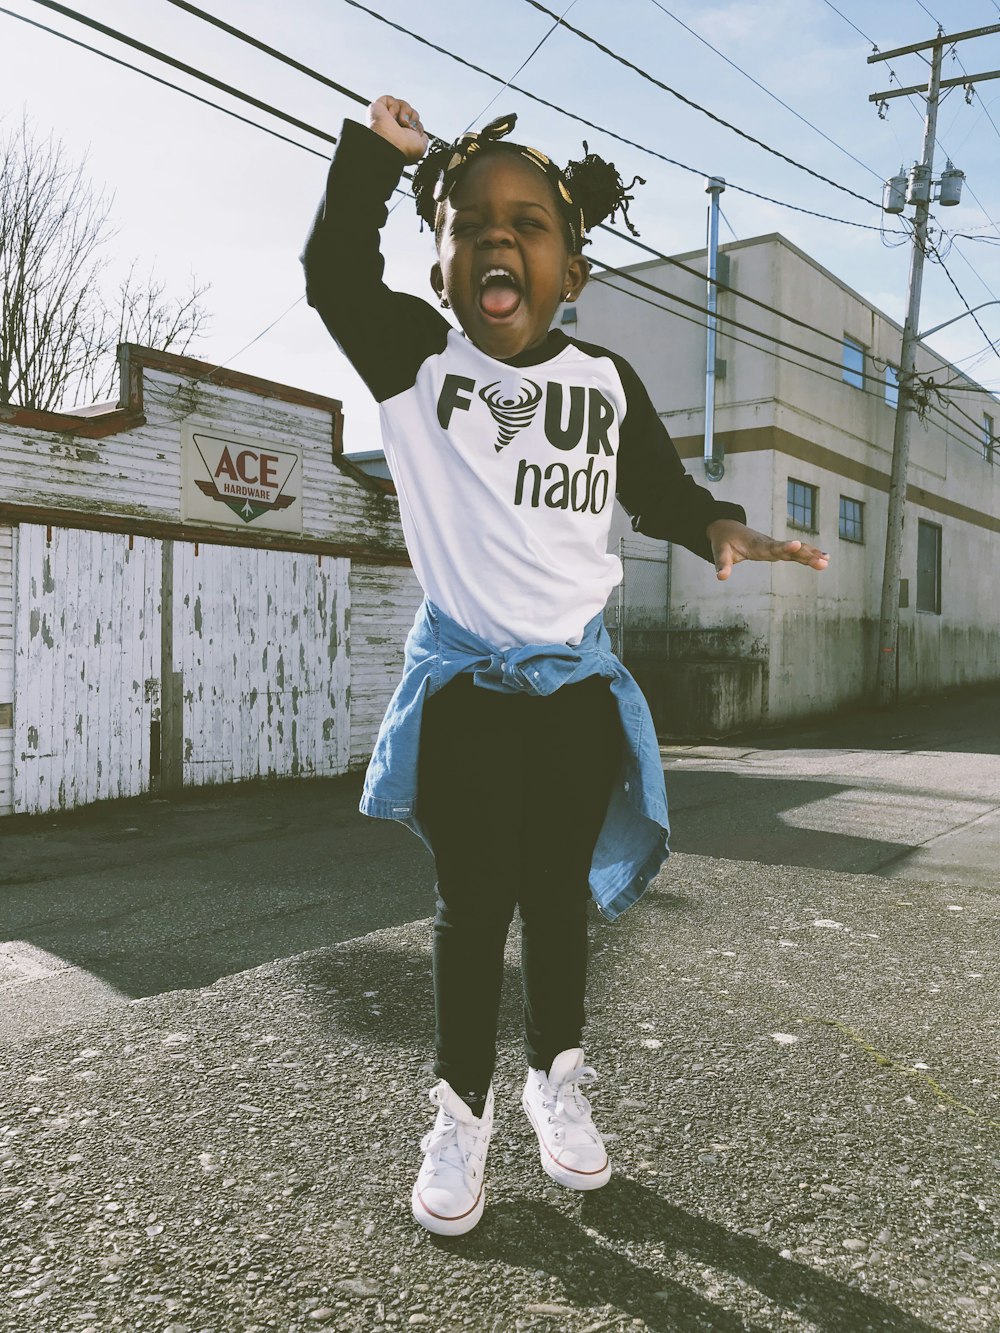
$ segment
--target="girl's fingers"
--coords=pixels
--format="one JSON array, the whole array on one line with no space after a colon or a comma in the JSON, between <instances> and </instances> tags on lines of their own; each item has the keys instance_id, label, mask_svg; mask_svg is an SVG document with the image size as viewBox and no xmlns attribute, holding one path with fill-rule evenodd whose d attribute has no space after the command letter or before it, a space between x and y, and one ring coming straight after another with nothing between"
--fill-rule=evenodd
<instances>
[{"instance_id":1,"label":"girl's fingers","mask_svg":"<svg viewBox=\"0 0 1000 1333\"><path fill-rule=\"evenodd\" d=\"M420 120L419 115L411 105L404 101L397 103L396 117L399 124L405 128L420 129Z\"/></svg>"}]
</instances>

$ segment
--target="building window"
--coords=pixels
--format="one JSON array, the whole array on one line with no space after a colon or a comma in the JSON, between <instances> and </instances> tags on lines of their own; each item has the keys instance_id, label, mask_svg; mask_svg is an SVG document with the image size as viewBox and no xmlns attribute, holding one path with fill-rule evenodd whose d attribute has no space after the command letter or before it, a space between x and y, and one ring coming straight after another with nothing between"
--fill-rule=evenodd
<instances>
[{"instance_id":1,"label":"building window","mask_svg":"<svg viewBox=\"0 0 1000 1333\"><path fill-rule=\"evenodd\" d=\"M864 389L864 374L865 352L864 346L855 340L845 335L843 341L843 370L842 375L844 382L860 389Z\"/></svg>"},{"instance_id":2,"label":"building window","mask_svg":"<svg viewBox=\"0 0 1000 1333\"><path fill-rule=\"evenodd\" d=\"M884 391L886 404L894 409L898 407L898 373L896 368L891 365L887 364L884 371Z\"/></svg>"},{"instance_id":3,"label":"building window","mask_svg":"<svg viewBox=\"0 0 1000 1333\"><path fill-rule=\"evenodd\" d=\"M839 505L839 535L841 539L862 544L864 540L863 519L864 503L841 495Z\"/></svg>"},{"instance_id":4,"label":"building window","mask_svg":"<svg viewBox=\"0 0 1000 1333\"><path fill-rule=\"evenodd\" d=\"M995 459L995 452L996 442L995 437L994 416L984 413L982 419L982 439L983 455L987 462L993 463Z\"/></svg>"},{"instance_id":5,"label":"building window","mask_svg":"<svg viewBox=\"0 0 1000 1333\"><path fill-rule=\"evenodd\" d=\"M817 532L816 520L818 491L814 486L789 478L787 488L787 513L788 521L792 526L812 532Z\"/></svg>"},{"instance_id":6,"label":"building window","mask_svg":"<svg viewBox=\"0 0 1000 1333\"><path fill-rule=\"evenodd\" d=\"M916 610L941 614L941 565L942 531L941 526L918 519L917 580Z\"/></svg>"}]
</instances>

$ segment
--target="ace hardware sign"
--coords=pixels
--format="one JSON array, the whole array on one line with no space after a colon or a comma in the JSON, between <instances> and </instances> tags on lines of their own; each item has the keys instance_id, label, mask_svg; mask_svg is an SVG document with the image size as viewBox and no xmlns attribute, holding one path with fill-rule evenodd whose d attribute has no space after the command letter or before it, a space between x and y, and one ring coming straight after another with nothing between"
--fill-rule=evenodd
<instances>
[{"instance_id":1,"label":"ace hardware sign","mask_svg":"<svg viewBox=\"0 0 1000 1333\"><path fill-rule=\"evenodd\" d=\"M240 528L249 526L275 531L302 533L302 458L300 449L234 433L186 424L182 436L182 503L184 519Z\"/></svg>"}]
</instances>

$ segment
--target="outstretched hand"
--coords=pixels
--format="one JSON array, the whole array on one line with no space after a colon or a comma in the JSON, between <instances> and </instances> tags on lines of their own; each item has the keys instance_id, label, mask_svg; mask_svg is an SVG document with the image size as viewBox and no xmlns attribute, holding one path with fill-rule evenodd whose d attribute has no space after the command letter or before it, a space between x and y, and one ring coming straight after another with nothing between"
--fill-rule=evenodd
<instances>
[{"instance_id":1,"label":"outstretched hand","mask_svg":"<svg viewBox=\"0 0 1000 1333\"><path fill-rule=\"evenodd\" d=\"M708 525L706 532L712 547L718 579L723 581L729 578L734 565L746 560L767 561L790 561L803 564L818 571L826 569L829 562L828 554L800 540L781 541L752 529L735 520L719 519Z\"/></svg>"},{"instance_id":2,"label":"outstretched hand","mask_svg":"<svg viewBox=\"0 0 1000 1333\"><path fill-rule=\"evenodd\" d=\"M408 102L384 94L368 106L369 127L400 150L409 163L415 163L421 159L427 150L429 139L421 124L419 115Z\"/></svg>"}]
</instances>

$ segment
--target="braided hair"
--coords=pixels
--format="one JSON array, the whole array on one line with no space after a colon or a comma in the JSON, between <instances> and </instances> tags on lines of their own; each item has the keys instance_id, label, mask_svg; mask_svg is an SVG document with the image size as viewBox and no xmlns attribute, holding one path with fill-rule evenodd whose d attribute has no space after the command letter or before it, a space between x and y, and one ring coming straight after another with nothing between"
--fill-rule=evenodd
<instances>
[{"instance_id":1,"label":"braided hair","mask_svg":"<svg viewBox=\"0 0 1000 1333\"><path fill-rule=\"evenodd\" d=\"M631 234L639 234L629 218L628 205L634 200L630 192L636 184L646 184L645 180L637 175L627 187L614 165L591 152L584 140L584 158L569 162L562 171L540 150L503 140L516 124L516 116L512 114L493 121L477 134L465 134L451 144L433 138L426 154L415 168L411 185L419 218L433 229L439 243L444 221L444 203L467 168L484 152L506 151L518 154L544 172L550 182L565 224L571 253L579 253L588 240L585 233L609 217L613 220L619 210Z\"/></svg>"}]
</instances>

